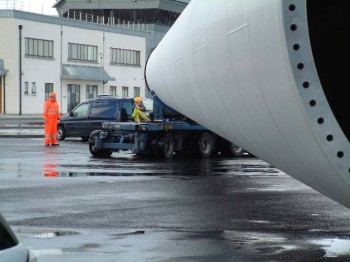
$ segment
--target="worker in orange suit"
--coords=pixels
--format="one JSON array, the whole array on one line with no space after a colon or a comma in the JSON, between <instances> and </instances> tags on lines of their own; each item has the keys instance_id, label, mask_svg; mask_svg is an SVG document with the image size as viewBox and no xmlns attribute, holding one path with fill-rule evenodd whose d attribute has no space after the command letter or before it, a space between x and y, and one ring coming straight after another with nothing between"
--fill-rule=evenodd
<instances>
[{"instance_id":1,"label":"worker in orange suit","mask_svg":"<svg viewBox=\"0 0 350 262\"><path fill-rule=\"evenodd\" d=\"M59 105L56 100L56 94L53 92L49 94L49 99L44 103L43 114L44 121L45 125L45 138L44 140L45 146L58 146L57 139L57 128L58 120L60 119L59 106Z\"/></svg>"}]
</instances>

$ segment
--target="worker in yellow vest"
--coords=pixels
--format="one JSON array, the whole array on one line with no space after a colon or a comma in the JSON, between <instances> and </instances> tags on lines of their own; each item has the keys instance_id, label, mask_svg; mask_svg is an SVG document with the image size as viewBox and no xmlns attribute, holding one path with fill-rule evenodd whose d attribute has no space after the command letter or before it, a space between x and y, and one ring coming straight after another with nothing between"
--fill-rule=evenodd
<instances>
[{"instance_id":1,"label":"worker in yellow vest","mask_svg":"<svg viewBox=\"0 0 350 262\"><path fill-rule=\"evenodd\" d=\"M146 109L143 104L142 99L141 97L135 97L134 100L134 109L132 115L132 117L136 123L140 123L142 121L151 121L149 117L145 114Z\"/></svg>"}]
</instances>

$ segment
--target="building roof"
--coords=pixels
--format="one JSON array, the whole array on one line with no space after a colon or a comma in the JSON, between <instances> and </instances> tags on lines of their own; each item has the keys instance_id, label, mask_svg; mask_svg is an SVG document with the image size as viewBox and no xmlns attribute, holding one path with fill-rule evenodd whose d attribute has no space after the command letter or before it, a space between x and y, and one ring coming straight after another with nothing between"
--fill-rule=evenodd
<instances>
[{"instance_id":1,"label":"building roof","mask_svg":"<svg viewBox=\"0 0 350 262\"><path fill-rule=\"evenodd\" d=\"M62 10L62 9L66 11L74 9L135 9L145 9L150 8L157 9L161 9L169 11L181 13L190 1L191 0L132 0L127 1L123 0L113 0L115 1L107 0L85 0L81 1L71 0L57 0L53 7L57 9L57 11Z\"/></svg>"},{"instance_id":2,"label":"building roof","mask_svg":"<svg viewBox=\"0 0 350 262\"><path fill-rule=\"evenodd\" d=\"M108 74L102 67L90 66L72 65L64 64L63 66L62 79L83 80L102 81L106 81L115 80L115 78L108 75Z\"/></svg>"}]
</instances>

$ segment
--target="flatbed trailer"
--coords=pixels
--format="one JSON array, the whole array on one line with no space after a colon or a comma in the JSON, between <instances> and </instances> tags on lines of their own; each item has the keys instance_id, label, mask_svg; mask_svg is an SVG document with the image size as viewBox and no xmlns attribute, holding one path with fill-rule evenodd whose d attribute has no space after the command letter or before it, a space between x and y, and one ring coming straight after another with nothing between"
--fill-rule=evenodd
<instances>
[{"instance_id":1,"label":"flatbed trailer","mask_svg":"<svg viewBox=\"0 0 350 262\"><path fill-rule=\"evenodd\" d=\"M212 132L206 128L194 122L185 120L179 120L175 121L154 121L142 123L126 122L107 122L102 124L103 129L93 131L90 136L89 143L89 149L91 154L96 157L109 157L114 152L130 150L135 154L146 154L158 157L163 157L167 159L172 159L174 155L178 154L185 155L197 155L203 158L207 158L213 155L234 156L242 156L244 150Z\"/></svg>"},{"instance_id":2,"label":"flatbed trailer","mask_svg":"<svg viewBox=\"0 0 350 262\"><path fill-rule=\"evenodd\" d=\"M109 157L114 152L130 150L135 154L145 154L157 157L162 157L167 159L171 159L176 155L198 156L203 158L207 158L214 155L231 156L242 156L245 151L241 148L235 145L173 109L168 106L159 99L160 98L153 93L153 103L152 112L150 116L151 121L138 123L132 121L122 122L106 122L102 123L102 129L93 131L90 136L89 141L89 149L91 154L96 157Z\"/></svg>"}]
</instances>

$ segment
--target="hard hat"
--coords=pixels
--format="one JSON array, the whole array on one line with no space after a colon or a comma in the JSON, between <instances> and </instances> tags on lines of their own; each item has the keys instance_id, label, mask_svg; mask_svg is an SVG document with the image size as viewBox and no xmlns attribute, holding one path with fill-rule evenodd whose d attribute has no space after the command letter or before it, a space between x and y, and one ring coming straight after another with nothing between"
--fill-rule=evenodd
<instances>
[{"instance_id":1,"label":"hard hat","mask_svg":"<svg viewBox=\"0 0 350 262\"><path fill-rule=\"evenodd\" d=\"M135 97L134 100L136 102L141 102L142 100L142 98L140 97Z\"/></svg>"},{"instance_id":2,"label":"hard hat","mask_svg":"<svg viewBox=\"0 0 350 262\"><path fill-rule=\"evenodd\" d=\"M56 99L56 93L52 92L48 95L51 97L55 97Z\"/></svg>"}]
</instances>

